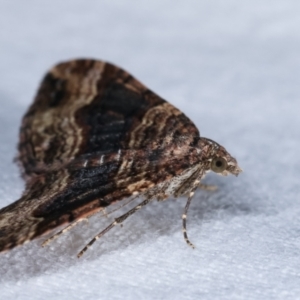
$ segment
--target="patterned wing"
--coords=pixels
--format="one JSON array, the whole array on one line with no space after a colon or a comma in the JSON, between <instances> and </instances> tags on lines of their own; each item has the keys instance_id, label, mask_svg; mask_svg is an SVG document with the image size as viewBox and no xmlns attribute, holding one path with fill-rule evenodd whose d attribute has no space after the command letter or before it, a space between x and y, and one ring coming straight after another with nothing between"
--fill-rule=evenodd
<instances>
[{"instance_id":1,"label":"patterned wing","mask_svg":"<svg viewBox=\"0 0 300 300\"><path fill-rule=\"evenodd\" d=\"M0 210L0 251L12 248L36 237L62 224L70 222L92 214L111 204L137 193L144 193L182 173L197 163L197 154L190 156L195 149L192 144L199 138L199 132L192 122L182 113L170 104L156 95L122 69L107 63L91 60L76 60L57 65L45 76L34 102L24 117L20 133L19 156L27 181L26 189L20 200Z\"/></svg>"},{"instance_id":2,"label":"patterned wing","mask_svg":"<svg viewBox=\"0 0 300 300\"><path fill-rule=\"evenodd\" d=\"M94 60L75 60L59 64L50 70L42 82L34 102L24 117L21 128L19 148L20 154L20 160L26 175L30 176L38 165L50 165L57 161L69 161L84 154L95 153L108 153L117 151L121 149L142 149L149 145L149 141L157 142L166 138L166 134L170 135L169 138L175 138L187 134L192 138L199 136L199 132L193 123L181 112L173 106L155 94L125 71L111 64Z\"/></svg>"}]
</instances>

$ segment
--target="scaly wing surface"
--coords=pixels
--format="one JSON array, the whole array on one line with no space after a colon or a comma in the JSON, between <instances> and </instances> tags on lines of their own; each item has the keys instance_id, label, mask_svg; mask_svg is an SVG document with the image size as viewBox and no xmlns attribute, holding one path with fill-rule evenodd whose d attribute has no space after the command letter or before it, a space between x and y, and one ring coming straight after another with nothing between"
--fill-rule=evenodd
<instances>
[{"instance_id":1,"label":"scaly wing surface","mask_svg":"<svg viewBox=\"0 0 300 300\"><path fill-rule=\"evenodd\" d=\"M24 116L20 133L19 158L26 181L26 189L20 200L0 210L0 251L12 248L36 237L58 226L92 214L111 204L137 193L143 193L153 187L178 175L191 165L188 157L195 139L199 138L199 132L192 122L179 110L155 94L125 71L111 64L93 60L76 60L59 64L51 69L42 82L34 102ZM175 154L176 147L180 148Z\"/></svg>"}]
</instances>

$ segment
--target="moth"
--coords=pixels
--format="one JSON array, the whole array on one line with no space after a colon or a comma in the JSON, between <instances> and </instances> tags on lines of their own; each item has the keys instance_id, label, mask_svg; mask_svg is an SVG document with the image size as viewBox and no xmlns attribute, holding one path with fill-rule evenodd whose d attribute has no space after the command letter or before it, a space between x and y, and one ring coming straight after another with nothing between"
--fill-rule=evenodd
<instances>
[{"instance_id":1,"label":"moth","mask_svg":"<svg viewBox=\"0 0 300 300\"><path fill-rule=\"evenodd\" d=\"M26 185L24 193L19 200L0 210L0 251L8 250L29 241L65 224L67 225L43 244L46 244L82 221L117 201L132 197L139 197L143 200L135 207L116 219L88 243L77 256L79 257L99 238L115 226L153 200L163 201L169 197L176 197L187 195L187 202L182 217L184 238L189 245L193 246L187 237L186 224L187 212L195 191L199 187L211 189L201 184L201 180L207 172L212 171L225 176L229 174L238 175L241 171L236 160L222 146L210 139L202 137L193 122L178 109L154 93L124 70L107 62L89 59L79 59L61 63L53 67L45 76L41 83L34 101L23 118L20 132L18 148L18 159Z\"/></svg>"}]
</instances>

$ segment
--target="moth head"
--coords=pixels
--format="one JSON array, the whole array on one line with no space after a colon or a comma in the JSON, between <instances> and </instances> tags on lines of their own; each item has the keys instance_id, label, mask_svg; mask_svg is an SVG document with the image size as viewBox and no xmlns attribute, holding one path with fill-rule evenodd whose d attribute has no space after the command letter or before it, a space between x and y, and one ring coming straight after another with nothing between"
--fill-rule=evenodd
<instances>
[{"instance_id":1,"label":"moth head","mask_svg":"<svg viewBox=\"0 0 300 300\"><path fill-rule=\"evenodd\" d=\"M226 149L217 143L212 140L205 138L201 138L202 142L201 148L204 150L207 161L207 171L212 171L216 173L221 175L226 176L230 174L237 176L242 170L238 165L236 159L229 154Z\"/></svg>"}]
</instances>

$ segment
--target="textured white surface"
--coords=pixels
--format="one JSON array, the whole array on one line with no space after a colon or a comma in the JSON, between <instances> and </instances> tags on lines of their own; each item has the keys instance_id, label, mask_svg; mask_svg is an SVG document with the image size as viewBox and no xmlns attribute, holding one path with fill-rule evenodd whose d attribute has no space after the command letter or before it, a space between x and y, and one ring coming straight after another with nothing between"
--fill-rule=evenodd
<instances>
[{"instance_id":1,"label":"textured white surface","mask_svg":"<svg viewBox=\"0 0 300 300\"><path fill-rule=\"evenodd\" d=\"M181 214L185 203L184 199L170 200L163 203L153 203L130 218L122 228L116 228L96 244L78 261L76 254L90 237L108 224L109 220L95 216L89 224L82 224L46 248L40 248L41 239L0 255L0 299L300 299L300 154L300 83L300 2L296 0L265 0L241 1L237 0L171 1L66 1L12 0L0 2L0 207L15 201L22 192L23 184L17 168L12 161L16 153L17 136L21 117L31 102L42 76L50 66L61 60L77 57L90 57L108 60L125 68L156 92L185 112L199 127L202 134L223 144L238 160L245 172L239 177L222 178L213 174L204 179L206 183L219 185L219 190L214 193L197 191L188 218L189 237L197 247L194 251L185 245L181 232Z\"/></svg>"}]
</instances>

